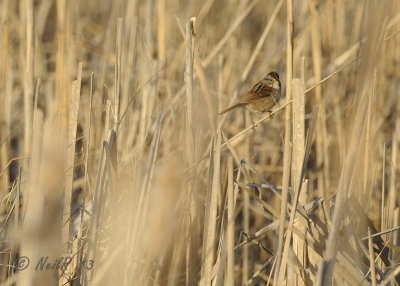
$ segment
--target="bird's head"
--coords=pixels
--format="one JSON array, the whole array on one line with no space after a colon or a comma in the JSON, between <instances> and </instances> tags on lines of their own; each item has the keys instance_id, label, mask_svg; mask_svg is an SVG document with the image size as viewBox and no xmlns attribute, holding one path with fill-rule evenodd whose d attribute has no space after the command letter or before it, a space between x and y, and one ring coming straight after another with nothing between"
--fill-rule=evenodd
<instances>
[{"instance_id":1,"label":"bird's head","mask_svg":"<svg viewBox=\"0 0 400 286\"><path fill-rule=\"evenodd\" d=\"M276 80L279 81L279 74L277 72L274 71L270 72L267 76L267 77L271 77Z\"/></svg>"}]
</instances>

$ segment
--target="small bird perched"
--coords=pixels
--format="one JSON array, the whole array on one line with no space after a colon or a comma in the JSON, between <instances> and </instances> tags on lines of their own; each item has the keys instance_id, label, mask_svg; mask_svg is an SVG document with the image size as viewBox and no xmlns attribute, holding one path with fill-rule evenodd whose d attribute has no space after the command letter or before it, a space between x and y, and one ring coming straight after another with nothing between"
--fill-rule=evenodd
<instances>
[{"instance_id":1,"label":"small bird perched","mask_svg":"<svg viewBox=\"0 0 400 286\"><path fill-rule=\"evenodd\" d=\"M266 75L263 79L256 83L254 87L242 98L239 101L239 102L228 108L220 112L219 115L226 113L239 107L245 107L253 112L260 113L269 112L271 115L271 108L277 104L280 99L281 95L281 83L279 79L279 74L273 71Z\"/></svg>"}]
</instances>

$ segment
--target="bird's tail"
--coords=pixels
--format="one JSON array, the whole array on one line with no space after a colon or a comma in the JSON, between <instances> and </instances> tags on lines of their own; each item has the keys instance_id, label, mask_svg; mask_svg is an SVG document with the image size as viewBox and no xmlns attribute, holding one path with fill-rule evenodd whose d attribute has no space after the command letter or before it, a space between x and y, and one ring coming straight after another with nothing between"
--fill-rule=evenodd
<instances>
[{"instance_id":1,"label":"bird's tail","mask_svg":"<svg viewBox=\"0 0 400 286\"><path fill-rule=\"evenodd\" d=\"M243 103L240 103L236 104L220 112L219 115L222 115L239 107L243 106Z\"/></svg>"}]
</instances>

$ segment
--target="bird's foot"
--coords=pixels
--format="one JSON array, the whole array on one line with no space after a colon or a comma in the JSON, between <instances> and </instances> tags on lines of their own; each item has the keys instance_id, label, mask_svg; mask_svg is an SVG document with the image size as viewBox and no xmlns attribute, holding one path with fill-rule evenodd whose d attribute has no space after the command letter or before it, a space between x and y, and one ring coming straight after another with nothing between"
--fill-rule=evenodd
<instances>
[{"instance_id":1,"label":"bird's foot","mask_svg":"<svg viewBox=\"0 0 400 286\"><path fill-rule=\"evenodd\" d=\"M251 116L252 128L255 132L255 128L258 126L254 123L254 119L252 114Z\"/></svg>"},{"instance_id":2,"label":"bird's foot","mask_svg":"<svg viewBox=\"0 0 400 286\"><path fill-rule=\"evenodd\" d=\"M271 120L274 116L274 113L273 115L272 111L269 110L268 112L270 117Z\"/></svg>"}]
</instances>

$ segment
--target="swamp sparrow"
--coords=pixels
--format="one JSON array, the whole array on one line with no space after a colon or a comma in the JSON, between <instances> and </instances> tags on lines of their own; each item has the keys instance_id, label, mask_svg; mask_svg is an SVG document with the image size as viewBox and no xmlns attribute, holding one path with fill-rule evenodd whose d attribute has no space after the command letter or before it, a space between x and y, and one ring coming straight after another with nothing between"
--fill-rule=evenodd
<instances>
[{"instance_id":1,"label":"swamp sparrow","mask_svg":"<svg viewBox=\"0 0 400 286\"><path fill-rule=\"evenodd\" d=\"M263 79L256 83L252 89L234 105L220 112L219 115L226 113L239 107L245 107L251 111L256 113L260 113L269 112L271 115L271 108L275 106L280 99L281 93L281 84L279 78L279 74L273 71L266 75Z\"/></svg>"}]
</instances>

